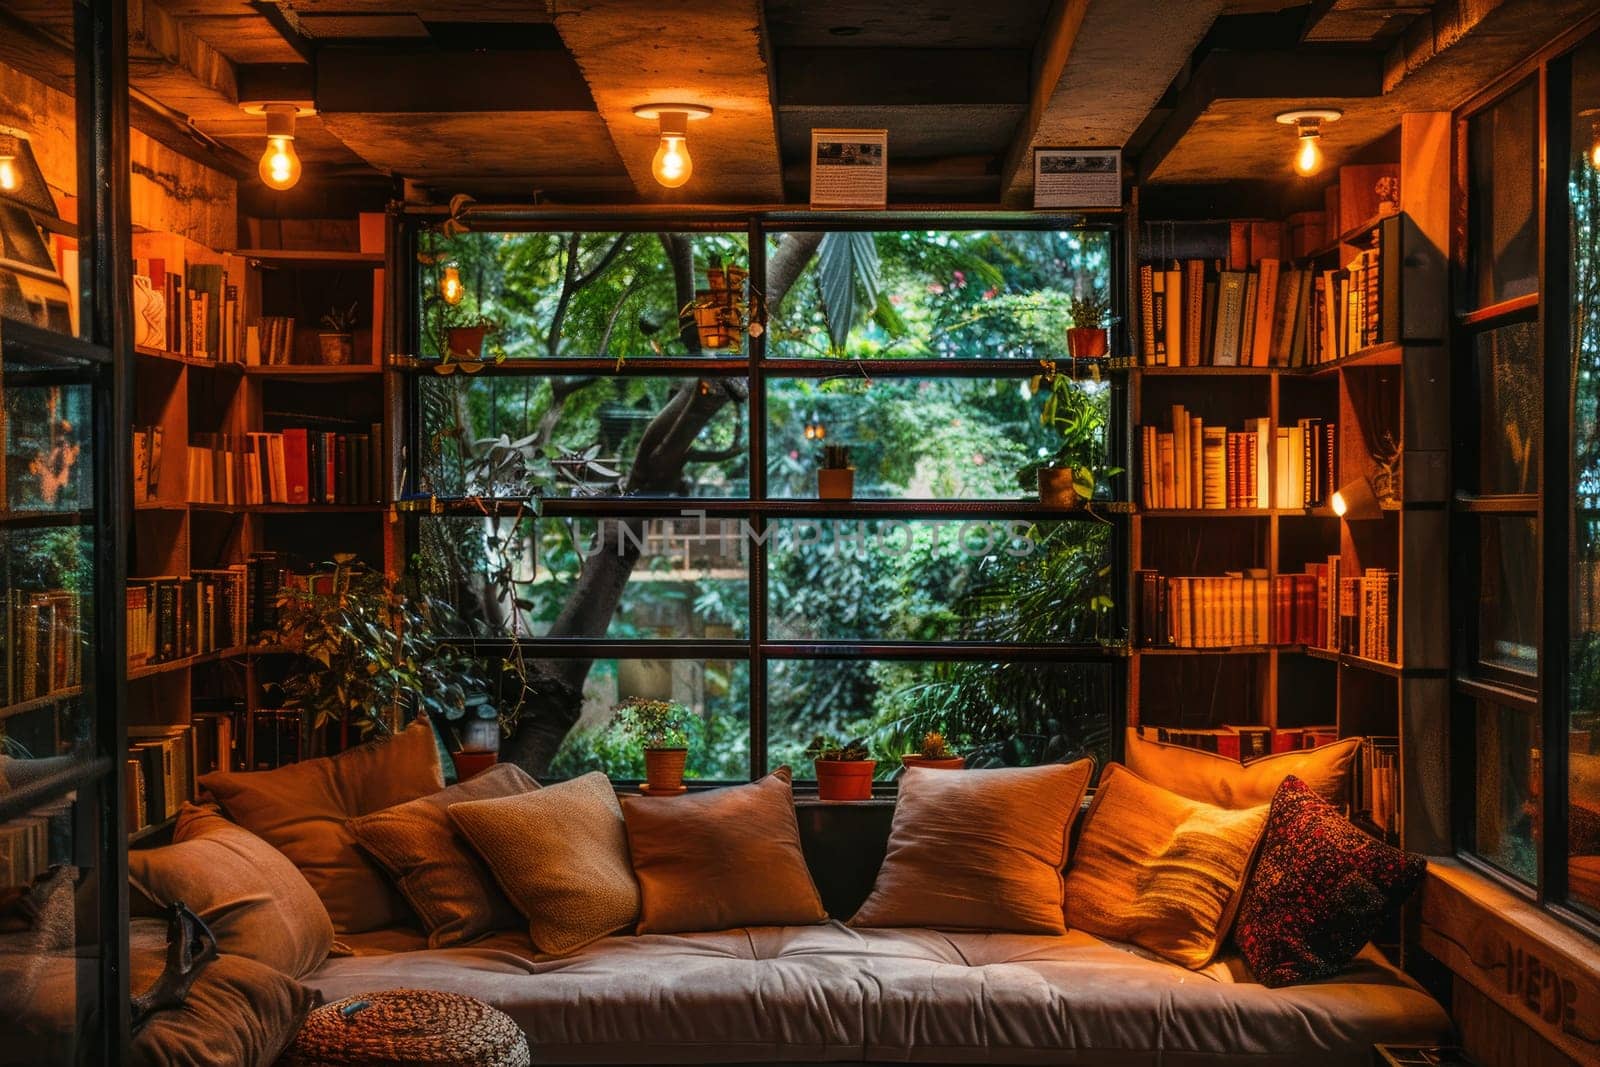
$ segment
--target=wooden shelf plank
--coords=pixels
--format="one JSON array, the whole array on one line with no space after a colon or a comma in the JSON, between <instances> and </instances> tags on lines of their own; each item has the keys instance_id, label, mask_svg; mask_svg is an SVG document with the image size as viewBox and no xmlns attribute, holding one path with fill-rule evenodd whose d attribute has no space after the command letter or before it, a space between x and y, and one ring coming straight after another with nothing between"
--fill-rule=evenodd
<instances>
[{"instance_id":1,"label":"wooden shelf plank","mask_svg":"<svg viewBox=\"0 0 1600 1067\"><path fill-rule=\"evenodd\" d=\"M241 504L191 503L186 506L193 512L208 512L230 514L292 514L309 515L380 513L386 510L387 505L375 503L365 504Z\"/></svg>"},{"instance_id":2,"label":"wooden shelf plank","mask_svg":"<svg viewBox=\"0 0 1600 1067\"><path fill-rule=\"evenodd\" d=\"M368 362L342 365L304 365L300 364L278 365L257 365L244 367L244 372L249 377L273 378L291 380L322 380L374 376L381 375L383 368Z\"/></svg>"},{"instance_id":3,"label":"wooden shelf plank","mask_svg":"<svg viewBox=\"0 0 1600 1067\"><path fill-rule=\"evenodd\" d=\"M1163 509L1140 509L1135 513L1143 518L1171 518L1184 519L1201 518L1236 519L1282 517L1302 517L1337 518L1329 507L1313 508L1257 508Z\"/></svg>"},{"instance_id":4,"label":"wooden shelf plank","mask_svg":"<svg viewBox=\"0 0 1600 1067\"><path fill-rule=\"evenodd\" d=\"M135 346L135 355L147 360L237 372L244 370L244 366L238 363L221 361L141 346Z\"/></svg>"},{"instance_id":5,"label":"wooden shelf plank","mask_svg":"<svg viewBox=\"0 0 1600 1067\"><path fill-rule=\"evenodd\" d=\"M288 267L335 268L366 268L383 267L385 260L384 253L367 253L353 250L240 249L232 254L251 260L254 264Z\"/></svg>"},{"instance_id":6,"label":"wooden shelf plank","mask_svg":"<svg viewBox=\"0 0 1600 1067\"><path fill-rule=\"evenodd\" d=\"M93 524L95 520L93 510L50 511L46 510L23 510L21 511L0 511L0 528L36 528Z\"/></svg>"},{"instance_id":7,"label":"wooden shelf plank","mask_svg":"<svg viewBox=\"0 0 1600 1067\"><path fill-rule=\"evenodd\" d=\"M226 649L161 662L130 665L127 671L127 679L134 680L186 669L196 665L241 655L247 650L247 646L234 646Z\"/></svg>"},{"instance_id":8,"label":"wooden shelf plank","mask_svg":"<svg viewBox=\"0 0 1600 1067\"><path fill-rule=\"evenodd\" d=\"M0 720L23 714L74 699L82 695L82 687L78 686L6 706L0 707Z\"/></svg>"}]
</instances>

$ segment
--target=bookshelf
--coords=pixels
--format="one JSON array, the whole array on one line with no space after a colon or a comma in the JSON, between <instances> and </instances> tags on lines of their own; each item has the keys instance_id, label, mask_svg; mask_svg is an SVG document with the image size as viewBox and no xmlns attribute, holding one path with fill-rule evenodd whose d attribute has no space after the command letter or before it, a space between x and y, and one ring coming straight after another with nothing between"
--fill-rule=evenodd
<instances>
[{"instance_id":1,"label":"bookshelf","mask_svg":"<svg viewBox=\"0 0 1600 1067\"><path fill-rule=\"evenodd\" d=\"M255 239L317 246L217 251L168 233L142 232L134 235L135 274L165 278L163 307L185 324L148 337L135 351L133 518L128 557L130 780L129 841L157 840L170 825L177 803L192 796L195 778L227 760L233 770L265 766L317 749L335 749L348 740L334 731L315 737L283 724L291 715L276 707L272 686L294 668L296 650L266 643L261 634L281 571L313 568L343 552L393 573L399 569L401 540L388 510L389 436L384 426L397 385L386 370L382 347L386 276L383 250L361 250L357 219L305 224L246 222ZM317 322L329 309L353 306L357 311L349 362L325 362ZM183 278L206 280L217 302L195 305ZM152 785L172 777L177 784L154 799Z\"/></svg>"},{"instance_id":2,"label":"bookshelf","mask_svg":"<svg viewBox=\"0 0 1600 1067\"><path fill-rule=\"evenodd\" d=\"M1337 183L1368 181L1375 172L1399 177L1399 210L1382 214L1359 196L1329 188L1322 217L1303 230L1304 218L1170 223L1145 221L1130 273L1132 355L1113 364L1129 381L1129 467L1137 508L1131 523L1129 725L1199 733L1232 726L1265 728L1272 750L1300 747L1307 735L1385 739L1362 753L1376 767L1397 767L1394 787L1378 803L1380 827L1357 800L1358 823L1416 849L1449 849L1444 771L1447 647L1442 609L1448 558L1445 523L1448 385L1445 351L1445 223L1431 202L1448 203L1448 123L1445 115L1404 115L1399 160L1384 167L1344 168ZM1274 435L1289 427L1333 425L1335 441L1317 479L1305 467L1303 496L1281 498L1283 459L1275 444L1258 470L1256 442L1236 453L1229 435L1208 469L1203 448L1190 470L1203 486L1214 469L1228 471L1226 505L1174 498L1178 459L1162 469L1161 443L1146 426L1180 437L1173 420L1179 406L1189 418L1244 438L1264 418ZM1193 338L1217 329L1224 270L1258 280L1264 258L1308 280L1298 308L1279 309L1264 358L1252 365L1212 365L1213 342L1192 351ZM1175 366L1149 348L1159 318L1144 308L1145 262L1180 283L1180 313L1199 308L1203 326L1173 335L1192 347ZM1331 567L1345 578L1381 569L1393 577L1359 586L1353 616L1341 621L1336 586L1330 611L1327 577L1300 579L1311 615L1294 617L1289 576ZM1173 647L1175 622L1150 610L1150 570L1175 600L1180 586L1210 593L1189 604L1202 647ZM1339 303L1366 299L1372 318L1341 321L1316 300L1338 271L1353 263L1373 266L1357 298L1337 289ZM1393 445L1400 445L1398 486L1342 518L1330 505L1333 490L1363 477L1382 486ZM1269 638L1263 643L1244 600L1264 583ZM1169 582L1174 578L1216 579L1239 574L1237 584ZM1213 283L1197 297L1182 282ZM1257 497L1258 474L1268 479L1268 492ZM1370 624L1388 617L1390 634Z\"/></svg>"}]
</instances>

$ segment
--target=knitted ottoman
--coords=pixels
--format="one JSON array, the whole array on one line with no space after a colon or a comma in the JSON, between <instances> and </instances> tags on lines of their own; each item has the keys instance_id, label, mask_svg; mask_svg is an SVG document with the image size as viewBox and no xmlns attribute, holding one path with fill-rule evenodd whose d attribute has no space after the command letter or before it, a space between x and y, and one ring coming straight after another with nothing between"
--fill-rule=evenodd
<instances>
[{"instance_id":1,"label":"knitted ottoman","mask_svg":"<svg viewBox=\"0 0 1600 1067\"><path fill-rule=\"evenodd\" d=\"M294 1067L344 1067L351 1064L403 1067L531 1067L531 1055L524 1034L508 1015L484 1003L463 995L427 990L399 989L346 998L311 1012L283 1062Z\"/></svg>"}]
</instances>

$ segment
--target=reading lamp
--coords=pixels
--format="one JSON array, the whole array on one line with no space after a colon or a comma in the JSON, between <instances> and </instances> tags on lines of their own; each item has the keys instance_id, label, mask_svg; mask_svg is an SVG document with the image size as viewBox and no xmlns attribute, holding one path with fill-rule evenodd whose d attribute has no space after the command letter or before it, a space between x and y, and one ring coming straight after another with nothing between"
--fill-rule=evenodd
<instances>
[{"instance_id":1,"label":"reading lamp","mask_svg":"<svg viewBox=\"0 0 1600 1067\"><path fill-rule=\"evenodd\" d=\"M1336 515L1349 521L1369 521L1381 518L1382 511L1369 479L1363 475L1344 484L1330 497L1330 504Z\"/></svg>"}]
</instances>

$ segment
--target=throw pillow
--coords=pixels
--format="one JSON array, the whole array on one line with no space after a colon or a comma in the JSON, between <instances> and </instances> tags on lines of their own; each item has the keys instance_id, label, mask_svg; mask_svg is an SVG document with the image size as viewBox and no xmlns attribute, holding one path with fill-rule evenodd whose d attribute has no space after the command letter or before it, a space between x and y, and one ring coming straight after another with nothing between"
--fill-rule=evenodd
<instances>
[{"instance_id":1,"label":"throw pillow","mask_svg":"<svg viewBox=\"0 0 1600 1067\"><path fill-rule=\"evenodd\" d=\"M869 896L849 922L856 927L906 927L1055 934L1064 933L1062 868L1066 864L1069 835L1092 772L1092 760L1081 760L1071 764L956 772L912 767L902 776L885 859Z\"/></svg>"},{"instance_id":2,"label":"throw pillow","mask_svg":"<svg viewBox=\"0 0 1600 1067\"><path fill-rule=\"evenodd\" d=\"M1102 775L1066 878L1065 923L1101 937L1138 944L1173 962L1195 970L1210 962L1228 931L1248 866L1267 817L1267 806L1235 811L1192 800L1148 782L1119 764L1110 764Z\"/></svg>"},{"instance_id":3,"label":"throw pillow","mask_svg":"<svg viewBox=\"0 0 1600 1067\"><path fill-rule=\"evenodd\" d=\"M1245 961L1258 981L1271 988L1330 976L1342 970L1419 885L1427 868L1425 858L1395 849L1356 828L1308 785L1292 777L1285 781L1273 800L1260 854L1243 895L1235 937Z\"/></svg>"},{"instance_id":4,"label":"throw pillow","mask_svg":"<svg viewBox=\"0 0 1600 1067\"><path fill-rule=\"evenodd\" d=\"M515 764L496 764L473 778L431 795L348 821L346 825L359 844L387 872L423 923L430 947L439 948L466 943L493 931L521 926L522 916L496 885L492 874L455 829L446 811L451 804L519 795L538 788L537 783Z\"/></svg>"},{"instance_id":5,"label":"throw pillow","mask_svg":"<svg viewBox=\"0 0 1600 1067\"><path fill-rule=\"evenodd\" d=\"M640 886L642 916L637 931L642 934L723 930L737 927L799 925L824 922L827 916L802 854L788 771L784 770L751 784L676 797L626 798L623 809L633 869Z\"/></svg>"},{"instance_id":6,"label":"throw pillow","mask_svg":"<svg viewBox=\"0 0 1600 1067\"><path fill-rule=\"evenodd\" d=\"M130 1067L202 1067L220 1063L238 1067L271 1067L289 1047L316 1000L317 994L271 967L240 956L223 954L205 963L180 1005L154 1013L133 1038L126 1058ZM129 985L136 994L148 989L163 971L165 951L134 954Z\"/></svg>"},{"instance_id":7,"label":"throw pillow","mask_svg":"<svg viewBox=\"0 0 1600 1067\"><path fill-rule=\"evenodd\" d=\"M369 743L332 757L311 759L270 771L213 773L200 777L199 788L218 802L229 817L278 849L294 863L322 900L337 932L360 932L389 926L410 919L408 908L377 867L359 851L345 821L440 791L444 787L432 727L420 719L386 741Z\"/></svg>"},{"instance_id":8,"label":"throw pillow","mask_svg":"<svg viewBox=\"0 0 1600 1067\"><path fill-rule=\"evenodd\" d=\"M184 804L174 834L174 843L166 847L129 850L128 861L130 884L147 899L162 907L181 900L208 925L222 952L242 956L300 979L317 968L327 956L335 936L327 911L318 896L293 864L281 853L254 834L227 821L213 809Z\"/></svg>"},{"instance_id":9,"label":"throw pillow","mask_svg":"<svg viewBox=\"0 0 1600 1067\"><path fill-rule=\"evenodd\" d=\"M640 915L640 893L629 858L627 836L621 810L611 784L602 772L593 773L516 796L451 804L447 810L450 819L488 865L500 887L527 919L532 942L542 951L556 956L573 952L604 936L633 927Z\"/></svg>"},{"instance_id":10,"label":"throw pillow","mask_svg":"<svg viewBox=\"0 0 1600 1067\"><path fill-rule=\"evenodd\" d=\"M1193 800L1231 809L1251 808L1269 804L1280 784L1291 775L1301 778L1332 804L1343 806L1348 801L1351 779L1362 738L1348 738L1316 748L1279 753L1244 762L1185 746L1158 742L1141 736L1137 727L1127 728L1125 752L1126 767L1149 782Z\"/></svg>"}]
</instances>

